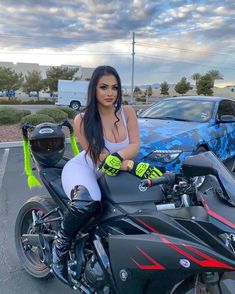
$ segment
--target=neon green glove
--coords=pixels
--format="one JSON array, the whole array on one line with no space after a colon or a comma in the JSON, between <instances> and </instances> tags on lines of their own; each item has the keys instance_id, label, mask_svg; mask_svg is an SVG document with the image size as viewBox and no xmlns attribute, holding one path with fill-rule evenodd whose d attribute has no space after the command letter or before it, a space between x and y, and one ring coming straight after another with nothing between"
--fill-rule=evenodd
<instances>
[{"instance_id":1,"label":"neon green glove","mask_svg":"<svg viewBox=\"0 0 235 294\"><path fill-rule=\"evenodd\" d=\"M119 154L115 152L115 153L108 155L102 164L101 168L102 172L109 176L116 176L120 171L121 165L121 161L122 163L123 159Z\"/></svg>"},{"instance_id":2,"label":"neon green glove","mask_svg":"<svg viewBox=\"0 0 235 294\"><path fill-rule=\"evenodd\" d=\"M162 172L160 170L155 167L151 167L149 163L141 162L135 162L133 168L130 172L138 177L142 179L153 179L162 176Z\"/></svg>"}]
</instances>

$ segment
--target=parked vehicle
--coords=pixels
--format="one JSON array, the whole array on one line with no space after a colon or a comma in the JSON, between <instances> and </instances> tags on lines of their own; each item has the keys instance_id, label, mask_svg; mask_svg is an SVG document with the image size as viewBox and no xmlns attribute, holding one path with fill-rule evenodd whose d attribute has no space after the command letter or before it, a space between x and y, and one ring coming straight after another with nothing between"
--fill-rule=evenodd
<instances>
[{"instance_id":1,"label":"parked vehicle","mask_svg":"<svg viewBox=\"0 0 235 294\"><path fill-rule=\"evenodd\" d=\"M85 105L87 100L87 93L89 81L65 80L59 80L58 83L58 100L57 105L63 105L68 106L78 111L80 107Z\"/></svg>"},{"instance_id":2,"label":"parked vehicle","mask_svg":"<svg viewBox=\"0 0 235 294\"><path fill-rule=\"evenodd\" d=\"M103 212L95 221L91 220L73 242L70 251L70 259L68 263L69 285L82 293L143 294L191 294L196 293L229 294L235 293L235 216L234 212L235 200L235 180L226 168L211 151L188 157L183 164L181 173L168 173L156 180L145 180L141 182L138 178L126 172L122 172L116 177L101 176L98 182L102 192L102 200ZM15 233L16 248L22 265L29 274L37 278L46 278L50 276L52 242L56 237L63 215L68 208L68 199L61 186L61 172L66 160L63 159L52 166L38 165L39 173L42 181L48 191L48 196L35 196L29 199L20 210L16 220ZM199 193L192 177L211 174L211 186L203 193ZM82 273L77 264L82 262ZM84 250L80 250L80 244L84 244ZM54 151L53 160L57 157ZM47 134L51 133L47 126Z\"/></svg>"},{"instance_id":3,"label":"parked vehicle","mask_svg":"<svg viewBox=\"0 0 235 294\"><path fill-rule=\"evenodd\" d=\"M233 170L235 157L235 101L230 99L219 97L197 96L189 97L177 97L167 98L152 105L147 109L140 112L138 120L140 129L141 147L140 152L137 157L138 160L145 160L150 163L157 166L163 171L171 171L178 172L184 160L189 156L210 150L220 159L221 159L230 170Z\"/></svg>"}]
</instances>

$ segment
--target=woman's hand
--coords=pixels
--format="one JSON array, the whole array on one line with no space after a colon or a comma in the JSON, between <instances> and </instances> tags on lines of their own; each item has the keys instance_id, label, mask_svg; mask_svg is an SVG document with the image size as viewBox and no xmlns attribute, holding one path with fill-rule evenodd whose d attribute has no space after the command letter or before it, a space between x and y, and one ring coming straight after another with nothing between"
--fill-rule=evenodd
<instances>
[{"instance_id":1,"label":"woman's hand","mask_svg":"<svg viewBox=\"0 0 235 294\"><path fill-rule=\"evenodd\" d=\"M116 152L107 156L101 165L101 168L102 172L109 176L116 176L120 171L121 166L123 159L117 152Z\"/></svg>"},{"instance_id":2,"label":"woman's hand","mask_svg":"<svg viewBox=\"0 0 235 294\"><path fill-rule=\"evenodd\" d=\"M143 162L135 162L131 171L129 172L131 173L142 179L153 179L162 176L162 172L158 169L155 167L151 167L150 164Z\"/></svg>"}]
</instances>

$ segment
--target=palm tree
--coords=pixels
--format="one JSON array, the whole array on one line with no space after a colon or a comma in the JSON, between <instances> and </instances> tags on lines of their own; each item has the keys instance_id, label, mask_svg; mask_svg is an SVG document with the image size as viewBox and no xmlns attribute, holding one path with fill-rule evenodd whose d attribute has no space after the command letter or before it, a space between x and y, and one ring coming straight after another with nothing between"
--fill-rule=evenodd
<instances>
[{"instance_id":1,"label":"palm tree","mask_svg":"<svg viewBox=\"0 0 235 294\"><path fill-rule=\"evenodd\" d=\"M206 74L209 74L211 77L212 81L212 85L214 88L214 81L216 80L223 79L223 77L218 70L211 70Z\"/></svg>"},{"instance_id":2,"label":"palm tree","mask_svg":"<svg viewBox=\"0 0 235 294\"><path fill-rule=\"evenodd\" d=\"M198 85L198 81L199 81L201 77L200 73L194 73L191 78L195 81L196 85L197 88Z\"/></svg>"}]
</instances>

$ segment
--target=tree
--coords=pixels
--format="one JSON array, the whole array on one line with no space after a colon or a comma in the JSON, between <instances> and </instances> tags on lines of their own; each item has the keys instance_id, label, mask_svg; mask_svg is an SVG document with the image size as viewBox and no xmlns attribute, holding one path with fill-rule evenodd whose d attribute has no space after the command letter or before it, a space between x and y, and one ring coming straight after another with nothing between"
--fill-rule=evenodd
<instances>
[{"instance_id":1,"label":"tree","mask_svg":"<svg viewBox=\"0 0 235 294\"><path fill-rule=\"evenodd\" d=\"M153 93L151 85L150 84L146 90L146 95L147 97L151 97Z\"/></svg>"},{"instance_id":2,"label":"tree","mask_svg":"<svg viewBox=\"0 0 235 294\"><path fill-rule=\"evenodd\" d=\"M48 69L46 73L47 74L47 78L45 81L46 84L49 88L51 93L57 91L58 89L58 80L61 79L66 80L70 80L74 77L73 76L78 69L72 69L60 67L52 67Z\"/></svg>"},{"instance_id":3,"label":"tree","mask_svg":"<svg viewBox=\"0 0 235 294\"><path fill-rule=\"evenodd\" d=\"M202 76L198 82L197 89L197 94L200 95L202 94L208 96L213 95L213 89L212 91L213 85L213 81L211 75L207 73L206 75Z\"/></svg>"},{"instance_id":4,"label":"tree","mask_svg":"<svg viewBox=\"0 0 235 294\"><path fill-rule=\"evenodd\" d=\"M25 77L25 81L23 85L23 91L24 91L29 94L32 91L36 91L37 93L37 97L39 101L39 92L44 88L45 84L44 80L43 80L39 71L33 70L32 72L28 72L28 73Z\"/></svg>"},{"instance_id":5,"label":"tree","mask_svg":"<svg viewBox=\"0 0 235 294\"><path fill-rule=\"evenodd\" d=\"M214 86L214 81L217 80L223 79L223 77L218 70L209 70L207 74L211 76L212 82L212 89Z\"/></svg>"},{"instance_id":6,"label":"tree","mask_svg":"<svg viewBox=\"0 0 235 294\"><path fill-rule=\"evenodd\" d=\"M22 73L17 74L15 71L9 68L4 67L0 67L0 91L8 91L6 92L14 91L20 89L21 86L23 82L23 77ZM9 98L10 100L10 97Z\"/></svg>"},{"instance_id":7,"label":"tree","mask_svg":"<svg viewBox=\"0 0 235 294\"><path fill-rule=\"evenodd\" d=\"M182 77L182 79L176 84L175 89L176 92L183 95L184 94L193 88L191 86L189 81L188 83L186 77Z\"/></svg>"},{"instance_id":8,"label":"tree","mask_svg":"<svg viewBox=\"0 0 235 294\"><path fill-rule=\"evenodd\" d=\"M196 85L196 88L198 83L198 82L201 77L201 74L199 73L194 73L191 78L195 81Z\"/></svg>"},{"instance_id":9,"label":"tree","mask_svg":"<svg viewBox=\"0 0 235 294\"><path fill-rule=\"evenodd\" d=\"M137 85L134 90L134 97L138 97L142 95L142 91L141 90Z\"/></svg>"},{"instance_id":10,"label":"tree","mask_svg":"<svg viewBox=\"0 0 235 294\"><path fill-rule=\"evenodd\" d=\"M165 80L164 82L160 84L160 94L166 96L164 95L169 95L169 86L167 82Z\"/></svg>"}]
</instances>

